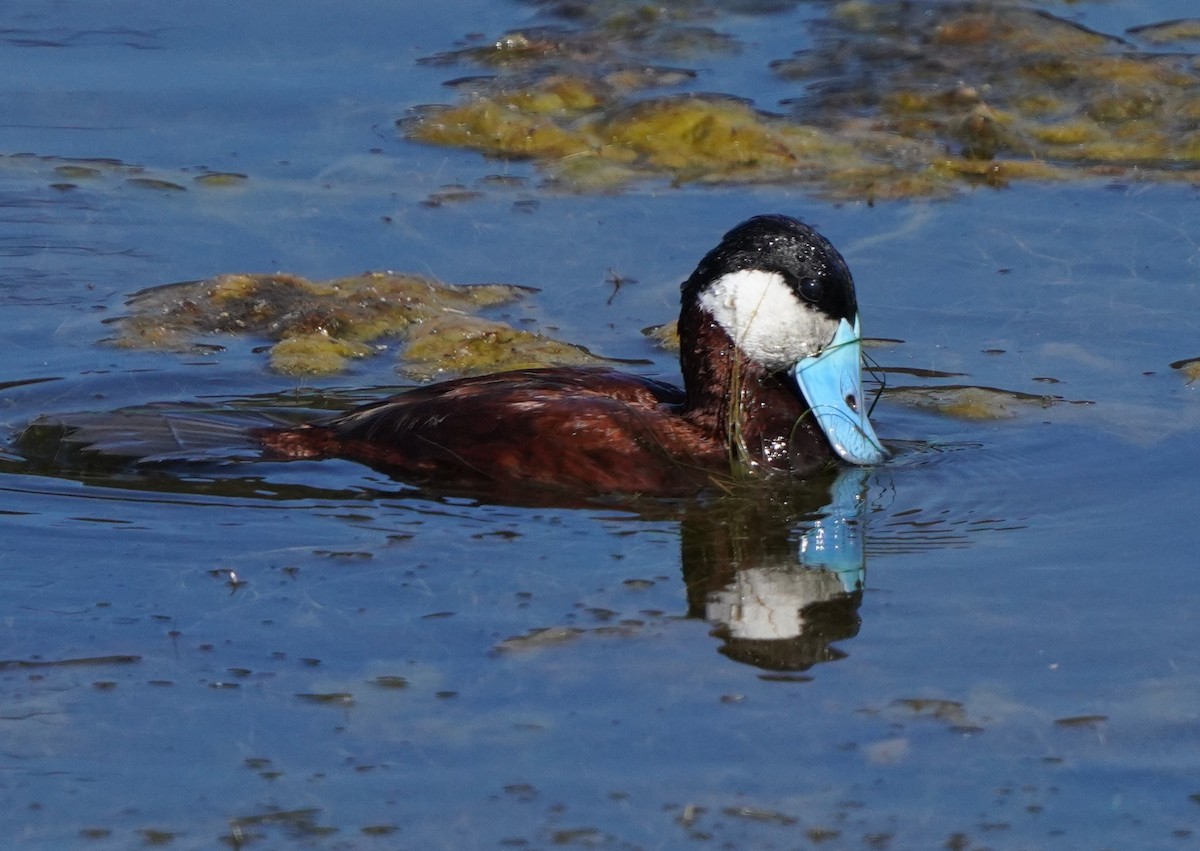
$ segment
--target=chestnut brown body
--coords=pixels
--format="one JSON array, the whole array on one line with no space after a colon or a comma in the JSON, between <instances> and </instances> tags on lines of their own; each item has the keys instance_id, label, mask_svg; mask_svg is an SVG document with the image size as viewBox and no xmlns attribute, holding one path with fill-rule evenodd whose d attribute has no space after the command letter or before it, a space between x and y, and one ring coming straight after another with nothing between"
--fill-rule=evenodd
<instances>
[{"instance_id":1,"label":"chestnut brown body","mask_svg":"<svg viewBox=\"0 0 1200 851\"><path fill-rule=\"evenodd\" d=\"M417 388L323 423L257 432L270 454L290 459L339 457L357 461L404 480L454 489L498 492L553 488L591 494L615 493L682 497L730 477L732 463L781 469L810 469L829 460L828 448L818 430L803 422L803 408L780 380L752 368L741 372L739 397L705 394L695 401L671 385L607 369L549 368L466 378ZM749 417L712 408L716 404L758 414ZM730 440L731 429L741 430L736 447Z\"/></svg>"}]
</instances>

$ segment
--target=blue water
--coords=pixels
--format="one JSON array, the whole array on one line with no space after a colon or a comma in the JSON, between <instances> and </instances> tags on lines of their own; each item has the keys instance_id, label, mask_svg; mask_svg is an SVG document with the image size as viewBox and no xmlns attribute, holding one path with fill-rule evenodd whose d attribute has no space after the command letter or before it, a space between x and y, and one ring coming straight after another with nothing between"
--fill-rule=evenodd
<instances>
[{"instance_id":1,"label":"blue water","mask_svg":"<svg viewBox=\"0 0 1200 851\"><path fill-rule=\"evenodd\" d=\"M804 573L798 553L821 494L795 512L721 506L518 508L426 497L351 463L246 464L174 474L69 478L0 450L0 831L12 847L121 849L165 842L171 847L464 848L488 847L737 848L1185 848L1194 845L1200 808L1200 678L1195 471L1200 465L1200 391L1168 364L1200 353L1200 196L1194 186L1102 181L967 192L950 201L835 205L779 188L677 189L648 185L611 197L558 196L529 184L431 210L418 202L442 186L530 168L402 142L391 123L415 103L449 100L444 70L413 63L474 31L497 34L536 17L519 3L359 3L9 4L0 41L0 153L56 158L107 157L189 187L185 193L141 189L112 172L64 192L51 159L0 159L0 425L7 437L41 414L399 382L386 355L319 383L270 375L250 342L214 356L138 352L97 345L128 294L146 286L228 272L289 270L314 279L388 267L458 281L536 284L543 292L508 313L608 355L651 359L647 373L675 380L672 356L654 349L637 330L674 317L678 283L725 229L751 213L783 209L811 220L843 250L856 276L866 335L903 341L871 349L882 366L966 373L956 381L1090 403L1024 407L1008 420L970 421L881 401L875 426L902 451L865 482L865 588L857 611L842 612L821 652L785 672L738 657L700 589L693 549L727 528L755 531L740 578L759 567L783 584ZM721 19L753 48L710 63L702 87L740 94L762 79L764 104L787 95L762 69L798 48L816 4L771 15ZM1074 3L1064 14L1106 31L1192 13L1188 2ZM202 188L190 182L199 167L249 175L242 188ZM636 279L610 301L609 269Z\"/></svg>"}]
</instances>

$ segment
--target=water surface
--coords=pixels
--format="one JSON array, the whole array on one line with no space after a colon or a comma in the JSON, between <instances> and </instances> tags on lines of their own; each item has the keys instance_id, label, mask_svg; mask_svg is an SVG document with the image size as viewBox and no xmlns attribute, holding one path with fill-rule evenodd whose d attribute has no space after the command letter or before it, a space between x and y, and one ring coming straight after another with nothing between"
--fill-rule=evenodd
<instances>
[{"instance_id":1,"label":"water surface","mask_svg":"<svg viewBox=\"0 0 1200 851\"><path fill-rule=\"evenodd\" d=\"M541 286L538 297L506 314L612 356L650 359L645 372L675 381L673 360L637 332L676 313L678 284L725 229L752 213L779 210L804 216L841 247L855 273L866 335L893 340L870 349L893 385L969 384L1064 400L1014 406L1010 418L968 420L882 398L874 422L900 452L847 491L866 532L858 568L816 576L812 534L847 510L834 481L772 501L572 508L496 506L423 494L350 463L238 463L191 469L70 475L0 449L0 827L22 847L552 847L1187 847L1195 841L1200 743L1195 505L1200 392L1168 364L1200 354L1200 198L1194 184L1143 184L1126 178L966 192L951 200L835 205L785 189L640 186L610 197L560 195L529 182L435 209L419 203L442 187L500 173L531 177L530 167L404 143L391 124L413 104L446 99L439 70L413 63L473 31L504 32L535 15L522 4L459 3L442 14L399 4L148 4L129 2L94 11L64 4L17 3L4 32L1 149L0 177L1 333L0 420L7 438L41 414L402 384L385 355L318 383L271 375L250 340L210 356L128 351L97 345L128 294L147 286L234 271L290 270L313 279L389 267L461 282L503 281ZM719 21L751 47L707 66L705 88L745 95L768 61L798 50L822 4L799 4L769 16L732 14ZM772 593L826 596L804 639L741 644L729 611L761 614ZM1069 14L1106 31L1192 13L1187 3L1073 3ZM55 166L87 156L110 158L188 187L182 192L141 187L116 170L64 190ZM247 174L241 188L190 184L201 168ZM611 299L610 271L636 279ZM962 373L934 381L904 371Z\"/></svg>"}]
</instances>

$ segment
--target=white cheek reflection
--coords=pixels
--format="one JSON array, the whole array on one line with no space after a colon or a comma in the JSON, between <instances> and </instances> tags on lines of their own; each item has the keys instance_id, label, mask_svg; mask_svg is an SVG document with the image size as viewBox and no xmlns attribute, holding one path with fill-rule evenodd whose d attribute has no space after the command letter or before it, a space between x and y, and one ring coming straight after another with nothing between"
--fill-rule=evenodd
<instances>
[{"instance_id":1,"label":"white cheek reflection","mask_svg":"<svg viewBox=\"0 0 1200 851\"><path fill-rule=\"evenodd\" d=\"M830 571L792 568L769 568L749 568L738 571L734 580L729 586L711 595L706 604L706 616L709 621L726 625L730 637L737 639L780 640L799 637L807 625L802 611L814 603L831 599L846 592L837 574Z\"/></svg>"},{"instance_id":2,"label":"white cheek reflection","mask_svg":"<svg viewBox=\"0 0 1200 851\"><path fill-rule=\"evenodd\" d=\"M744 567L736 572L731 583L709 596L706 602L706 618L712 622L724 625L732 639L779 640L795 638L804 634L807 624L804 612L815 604L833 600L863 590L866 564L863 518L865 508L867 475L861 469L847 469L840 474L830 491L831 501L821 517L807 524L798 541L795 563L773 563Z\"/></svg>"}]
</instances>

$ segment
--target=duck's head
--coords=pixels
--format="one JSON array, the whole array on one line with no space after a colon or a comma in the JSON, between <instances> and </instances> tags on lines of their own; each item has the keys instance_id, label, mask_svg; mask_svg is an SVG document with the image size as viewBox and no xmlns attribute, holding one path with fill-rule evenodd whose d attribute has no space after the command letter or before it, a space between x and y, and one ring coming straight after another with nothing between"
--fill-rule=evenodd
<instances>
[{"instance_id":1,"label":"duck's head","mask_svg":"<svg viewBox=\"0 0 1200 851\"><path fill-rule=\"evenodd\" d=\"M724 331L740 356L783 380L802 397L834 452L847 462L866 465L881 462L886 454L870 423L862 389L860 328L853 281L846 263L831 243L807 225L781 214L752 217L727 233L718 246L706 255L682 289L685 316L689 307Z\"/></svg>"}]
</instances>

